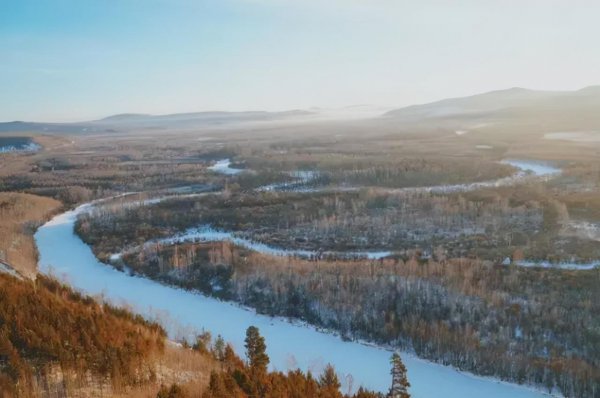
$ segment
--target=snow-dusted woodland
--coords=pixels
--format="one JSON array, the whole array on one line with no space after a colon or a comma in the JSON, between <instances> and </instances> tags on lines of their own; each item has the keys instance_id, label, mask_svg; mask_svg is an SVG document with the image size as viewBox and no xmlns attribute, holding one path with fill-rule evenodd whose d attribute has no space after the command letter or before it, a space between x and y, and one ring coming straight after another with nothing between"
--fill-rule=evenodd
<instances>
[{"instance_id":1,"label":"snow-dusted woodland","mask_svg":"<svg viewBox=\"0 0 600 398\"><path fill-rule=\"evenodd\" d=\"M295 256L305 258L355 258L378 259L388 257L394 253L389 250L339 251L308 250L278 247L243 237L238 236L236 232L217 229L209 225L200 225L170 237L148 241L145 245L153 245L157 244L168 245L186 242L204 242L229 241L239 246L264 254L278 256ZM420 192L443 193L460 192L492 187L513 185L526 182L530 179L548 179L561 173L560 169L544 163L534 161L506 159L500 162L514 167L519 170L511 176L492 181L487 181L478 183L425 187L405 188L389 190L398 193L409 193ZM307 193L333 189L331 188L317 188L307 189L298 187L313 180L317 174L309 171L299 171L290 174L295 180L291 182L264 186L257 189L259 191L269 191L290 190ZM538 262L531 260L520 260L514 264L528 267L532 266L551 267L575 270L580 269L585 270L594 268L599 262L595 261L584 263L567 262L554 264L547 262ZM224 159L217 162L210 168L214 171L227 175L238 173L242 169L230 169L230 159ZM124 207L156 204L169 197L159 197L126 204ZM138 250L138 247L128 247L122 252L112 254L111 259L116 260L122 257L125 253ZM181 195L177 197L185 197L204 196L206 193ZM463 226L461 233L466 233L467 229Z\"/></svg>"},{"instance_id":2,"label":"snow-dusted woodland","mask_svg":"<svg viewBox=\"0 0 600 398\"><path fill-rule=\"evenodd\" d=\"M73 228L78 214L89 209L91 205L84 205L55 217L38 230L35 237L40 254L39 268L41 272L58 276L76 288L93 295L100 295L118 304L130 307L146 317L157 320L164 325L172 337L180 337L204 329L223 336L226 340L231 342L239 353L243 348L244 330L250 325L257 325L266 338L272 367L281 370L299 367L305 370L321 371L327 362L332 362L345 381L345 388L363 386L384 391L389 387L389 360L390 352L385 349L355 342L346 342L334 335L318 331L308 325L294 324L282 319L263 316L229 303L220 301L190 292L162 285L147 279L129 276L98 261L89 247L74 234ZM447 397L483 397L492 398L511 397L518 398L546 396L543 392L487 378L481 378L422 360L406 353L403 356L407 366L412 395L417 398L439 398L441 390Z\"/></svg>"},{"instance_id":3,"label":"snow-dusted woodland","mask_svg":"<svg viewBox=\"0 0 600 398\"><path fill-rule=\"evenodd\" d=\"M223 336L227 340L232 342L239 353L243 351L243 331L251 324L258 325L267 339L273 368L282 370L297 367L319 373L327 362L332 362L341 374L346 375L346 387L362 385L384 391L389 384L388 367L389 352L383 347L346 341L334 334L320 331L306 324L256 314L253 310L196 293L164 285L158 282L118 271L97 260L92 250L72 232L78 215L109 204L112 200L99 200L58 216L38 230L36 238L40 253L40 271L53 274L89 294L99 294L114 302L131 307L148 318L159 320L174 338L187 336L204 329ZM479 377L420 359L404 352L414 397L435 397L442 390L454 396L526 397L545 395L537 390ZM149 241L145 245L158 245L167 247L176 243L229 241L235 245L271 256L313 257L320 254L375 259L386 257L393 253L383 251L319 252L277 247L240 237L233 232L202 226L175 235ZM488 183L498 186L518 184L531 180L546 180L560 173L560 169L542 163L513 160L504 160L519 170L512 176ZM204 192L143 198L138 200L114 204L122 209L153 205L173 197L180 198L221 194ZM595 262L576 264L566 263L554 264L516 259L513 264L528 267L533 266L588 270L596 266ZM482 188L481 183L436 187L441 193ZM120 260L126 253L133 253L142 247L131 247L122 253L112 255L110 260ZM311 180L313 173L299 173L292 176L302 182ZM229 160L218 162L224 166L223 174L233 175ZM289 184L274 189L289 190ZM428 187L415 189L435 191ZM430 380L437 380L433 387ZM309 192L299 188L298 192Z\"/></svg>"},{"instance_id":4,"label":"snow-dusted woodland","mask_svg":"<svg viewBox=\"0 0 600 398\"><path fill-rule=\"evenodd\" d=\"M204 329L222 335L241 352L243 345L243 332L251 323L259 326L267 339L273 367L279 369L298 367L319 372L327 361L331 361L342 374L346 375L346 387L362 385L385 391L389 382L387 373L389 352L383 348L352 342L346 342L332 334L320 332L307 325L290 323L286 320L257 315L254 311L191 292L169 287L147 279L127 275L103 264L95 258L90 248L72 232L78 214L92 209L95 204L87 204L58 216L38 230L36 239L40 253L40 268L42 272L56 275L89 294L99 294L112 301L130 306L147 317L158 319L169 331L172 337L188 336L192 332ZM462 397L487 395L491 397L512 396L516 397L543 396L541 392L459 372L453 369L425 361L405 353L414 397L434 397L440 389ZM236 244L262 253L281 256L298 255L310 257L316 253L297 250L278 249L267 245L236 237L231 233L204 227L190 230L183 234L160 240L164 244L196 240L207 241L228 240ZM558 173L558 169L529 162L511 161L511 165L521 169L510 181L516 183L526 176L546 177ZM232 175L242 170L231 169L229 160L216 162L213 171ZM374 259L388 256L390 252L355 252L346 254ZM167 197L160 197L131 202L129 206L154 205ZM306 182L313 175L302 173L295 177ZM433 379L438 381L434 387L429 381ZM471 189L471 183L460 189Z\"/></svg>"}]
</instances>

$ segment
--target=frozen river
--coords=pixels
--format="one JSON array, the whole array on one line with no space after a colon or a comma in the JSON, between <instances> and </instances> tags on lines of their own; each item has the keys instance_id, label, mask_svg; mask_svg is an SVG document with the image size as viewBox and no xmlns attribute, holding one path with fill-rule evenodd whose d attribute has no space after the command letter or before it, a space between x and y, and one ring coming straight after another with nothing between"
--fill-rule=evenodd
<instances>
[{"instance_id":1,"label":"frozen river","mask_svg":"<svg viewBox=\"0 0 600 398\"><path fill-rule=\"evenodd\" d=\"M267 255L284 257L288 256L306 258L324 258L329 257L341 259L381 259L390 256L394 252L385 250L375 251L315 251L309 250L281 248L236 236L233 232L227 231L220 231L207 225L196 228L191 228L180 234L170 237L146 242L145 246L152 245L158 243L169 245L186 242L210 242L229 241L236 245ZM113 254L112 258L121 258L123 253Z\"/></svg>"},{"instance_id":2,"label":"frozen river","mask_svg":"<svg viewBox=\"0 0 600 398\"><path fill-rule=\"evenodd\" d=\"M34 152L40 150L41 146L33 141L29 138L25 137L0 137L0 154L6 153L21 152Z\"/></svg>"},{"instance_id":3,"label":"frozen river","mask_svg":"<svg viewBox=\"0 0 600 398\"><path fill-rule=\"evenodd\" d=\"M377 259L386 258L394 253L390 250L356 251L337 252L333 251L315 251L277 247L237 236L234 231L224 231L215 229L208 225L204 225L196 228L192 228L168 238L150 241L146 243L150 245L156 243L171 244L197 241L206 242L227 240L235 244L263 254L278 256L296 256L306 258L324 258L328 257L349 259L356 258ZM511 165L518 170L513 175L495 180L472 183L423 187L414 187L391 189L384 189L390 192L422 192L441 193L460 192L478 189L512 185L524 182L529 178L544 179L560 174L562 170L548 164L534 161L505 159L499 163ZM261 191L274 191L291 189L300 192L312 192L342 189L349 188L297 188L316 177L317 173L310 171L297 171L290 174L297 181L284 183L267 185L256 190ZM243 171L239 169L230 169L230 159L217 161L210 169L228 176ZM580 269L589 269L594 267L596 263L583 265L569 264L564 267L560 264L555 266L559 268ZM113 254L111 258L116 259L121 258L123 254L135 248L129 248L123 252ZM536 261L518 263L524 266L537 266ZM147 203L157 203L165 198L161 198L148 200Z\"/></svg>"},{"instance_id":4,"label":"frozen river","mask_svg":"<svg viewBox=\"0 0 600 398\"><path fill-rule=\"evenodd\" d=\"M350 374L355 388L360 385L385 392L390 385L389 366L390 352L385 349L354 342L347 342L332 334L320 332L309 326L291 323L283 319L264 316L230 303L206 297L202 295L163 285L145 278L130 276L98 261L89 247L74 234L74 224L78 213L90 207L85 205L55 217L39 229L35 236L40 255L39 268L41 272L54 275L66 281L75 288L92 295L100 295L114 303L127 306L146 317L160 322L174 339L203 329L222 336L233 345L238 353L243 353L243 342L246 327L255 324L266 338L272 368L282 370L298 367L318 373L327 362L333 363L347 387ZM412 393L414 398L460 397L513 398L542 397L547 395L539 391L489 378L481 378L444 366L425 361L404 352L403 358L408 370Z\"/></svg>"}]
</instances>

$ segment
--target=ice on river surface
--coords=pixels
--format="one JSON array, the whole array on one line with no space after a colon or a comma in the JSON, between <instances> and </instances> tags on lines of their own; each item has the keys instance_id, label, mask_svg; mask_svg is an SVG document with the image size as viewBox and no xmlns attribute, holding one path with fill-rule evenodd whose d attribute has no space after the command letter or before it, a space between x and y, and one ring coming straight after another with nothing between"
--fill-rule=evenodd
<instances>
[{"instance_id":1,"label":"ice on river surface","mask_svg":"<svg viewBox=\"0 0 600 398\"><path fill-rule=\"evenodd\" d=\"M35 236L40 255L39 266L41 272L55 275L65 280L75 288L92 295L101 295L115 303L127 305L137 312L149 318L157 318L173 337L193 331L208 330L215 335L220 334L233 345L237 352L242 354L245 329L252 324L258 326L266 339L272 368L282 370L298 367L318 373L327 362L333 363L343 380L346 375L352 375L355 387L361 385L384 392L390 387L389 358L391 353L385 349L353 342L347 342L334 335L320 332L309 326L291 323L283 319L264 316L232 304L161 284L145 278L130 276L98 261L89 247L74 234L74 223L78 212L90 206L84 206L57 216L38 230ZM491 378L481 378L422 360L405 353L403 357L407 367L413 398L436 398L442 395L446 397L529 398L546 396L542 392L513 384L503 383Z\"/></svg>"}]
</instances>

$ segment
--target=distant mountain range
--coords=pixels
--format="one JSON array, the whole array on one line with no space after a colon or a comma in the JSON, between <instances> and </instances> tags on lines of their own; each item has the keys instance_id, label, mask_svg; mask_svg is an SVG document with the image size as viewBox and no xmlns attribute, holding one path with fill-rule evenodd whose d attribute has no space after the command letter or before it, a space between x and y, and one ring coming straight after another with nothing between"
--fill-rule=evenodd
<instances>
[{"instance_id":1,"label":"distant mountain range","mask_svg":"<svg viewBox=\"0 0 600 398\"><path fill-rule=\"evenodd\" d=\"M169 128L182 129L216 126L248 122L262 122L294 119L311 117L317 113L301 110L292 110L281 112L251 111L245 112L203 112L160 115L134 114L120 114L93 121L73 123L45 123L16 121L0 123L0 132L29 132L62 133L114 132L125 129L165 129Z\"/></svg>"},{"instance_id":2,"label":"distant mountain range","mask_svg":"<svg viewBox=\"0 0 600 398\"><path fill-rule=\"evenodd\" d=\"M120 114L107 117L93 122L94 123L112 123L116 122L123 123L151 123L172 121L176 122L197 120L204 121L211 121L215 122L237 120L251 121L258 120L269 120L293 117L302 116L309 116L314 114L314 112L299 110L290 110L292 111L275 112L257 111L235 112L216 111L206 112L181 113L161 115L135 114Z\"/></svg>"},{"instance_id":3,"label":"distant mountain range","mask_svg":"<svg viewBox=\"0 0 600 398\"><path fill-rule=\"evenodd\" d=\"M99 120L75 123L40 123L15 121L0 124L0 132L84 133L91 132L116 132L124 130L149 129L192 129L233 125L242 123L303 120L348 119L367 118L373 115L374 110L381 109L381 119L408 126L412 126L426 122L449 128L466 125L509 122L538 124L542 122L553 123L555 128L568 127L580 122L580 128L600 128L600 86L592 86L576 91L541 91L518 88L494 91L466 97L446 99L426 104L410 106L385 112L383 108L376 108L363 106L349 107L336 110L324 110L317 108L279 112L252 111L244 112L224 112L218 111L154 115L127 113L110 116Z\"/></svg>"},{"instance_id":4,"label":"distant mountain range","mask_svg":"<svg viewBox=\"0 0 600 398\"><path fill-rule=\"evenodd\" d=\"M541 91L518 88L494 91L466 97L445 99L440 101L419 105L415 105L390 111L384 114L385 117L404 119L418 119L484 116L495 115L500 116L514 114L555 112L563 112L573 110L598 112L600 108L600 86L592 86L576 91Z\"/></svg>"},{"instance_id":5,"label":"distant mountain range","mask_svg":"<svg viewBox=\"0 0 600 398\"><path fill-rule=\"evenodd\" d=\"M546 134L561 135L583 135L585 139L595 139L600 132L600 86L592 86L574 91L540 91L517 88L496 91L465 97L447 99L427 104L411 106L386 112L380 120L389 128L420 134L454 134L479 140L486 134L507 139L506 143L514 143L526 137L533 139L541 138Z\"/></svg>"}]
</instances>

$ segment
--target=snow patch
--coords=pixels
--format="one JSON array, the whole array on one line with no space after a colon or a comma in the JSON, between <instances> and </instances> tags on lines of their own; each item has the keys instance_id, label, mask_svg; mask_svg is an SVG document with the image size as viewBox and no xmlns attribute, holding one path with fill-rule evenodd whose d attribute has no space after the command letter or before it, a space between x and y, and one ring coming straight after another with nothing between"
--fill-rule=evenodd
<instances>
[{"instance_id":1,"label":"snow patch","mask_svg":"<svg viewBox=\"0 0 600 398\"><path fill-rule=\"evenodd\" d=\"M0 262L0 273L5 273L10 275L18 279L23 280L23 277L16 271L11 267L1 261Z\"/></svg>"},{"instance_id":2,"label":"snow patch","mask_svg":"<svg viewBox=\"0 0 600 398\"><path fill-rule=\"evenodd\" d=\"M231 163L230 159L225 159L217 161L214 165L213 165L208 168L210 170L214 171L214 172L226 175L235 175L244 171L243 169L238 169L230 167Z\"/></svg>"},{"instance_id":3,"label":"snow patch","mask_svg":"<svg viewBox=\"0 0 600 398\"><path fill-rule=\"evenodd\" d=\"M565 226L563 234L568 235L574 235L581 238L596 241L600 241L600 224L586 221L571 221Z\"/></svg>"},{"instance_id":4,"label":"snow patch","mask_svg":"<svg viewBox=\"0 0 600 398\"><path fill-rule=\"evenodd\" d=\"M41 145L34 143L27 143L29 144L19 145L12 145L0 146L0 154L6 153L25 152L35 152L41 149Z\"/></svg>"},{"instance_id":5,"label":"snow patch","mask_svg":"<svg viewBox=\"0 0 600 398\"><path fill-rule=\"evenodd\" d=\"M295 180L289 182L277 183L267 185L257 188L257 191L263 191L267 192L276 191L287 191L291 190L293 191L300 192L305 190L309 191L313 189L311 188L305 189L300 187L310 182L315 179L319 176L318 172L312 171L304 171L300 170L287 173Z\"/></svg>"},{"instance_id":6,"label":"snow patch","mask_svg":"<svg viewBox=\"0 0 600 398\"><path fill-rule=\"evenodd\" d=\"M600 142L600 132L596 131L577 131L573 132L559 132L547 133L543 135L544 139L553 140L569 141L573 142L588 143Z\"/></svg>"},{"instance_id":7,"label":"snow patch","mask_svg":"<svg viewBox=\"0 0 600 398\"><path fill-rule=\"evenodd\" d=\"M525 160L508 159L501 161L501 163L510 165L517 168L523 172L532 174L536 176L541 177L556 175L561 173L561 169L554 167L547 163L543 162Z\"/></svg>"},{"instance_id":8,"label":"snow patch","mask_svg":"<svg viewBox=\"0 0 600 398\"><path fill-rule=\"evenodd\" d=\"M567 270L590 270L600 266L600 260L584 263L569 262L553 263L547 261L525 260L515 262L516 265L524 267L530 267L549 268Z\"/></svg>"}]
</instances>

